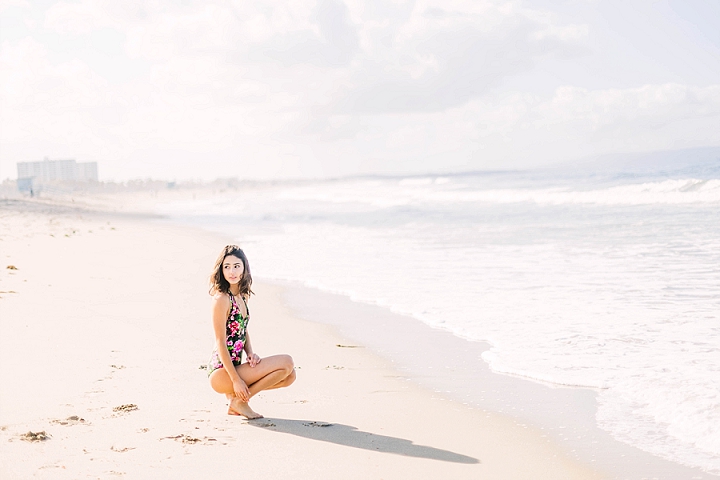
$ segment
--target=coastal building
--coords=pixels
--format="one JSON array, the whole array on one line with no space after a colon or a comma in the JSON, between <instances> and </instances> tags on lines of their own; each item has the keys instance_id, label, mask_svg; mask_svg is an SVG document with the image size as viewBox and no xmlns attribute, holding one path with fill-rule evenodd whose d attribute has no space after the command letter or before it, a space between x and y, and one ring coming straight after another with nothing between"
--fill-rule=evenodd
<instances>
[{"instance_id":1,"label":"coastal building","mask_svg":"<svg viewBox=\"0 0 720 480\"><path fill-rule=\"evenodd\" d=\"M18 188L22 191L28 191L37 190L37 187L43 184L58 182L98 182L98 169L97 162L91 162L77 163L75 159L61 160L50 160L46 157L43 161L33 162L17 162Z\"/></svg>"}]
</instances>

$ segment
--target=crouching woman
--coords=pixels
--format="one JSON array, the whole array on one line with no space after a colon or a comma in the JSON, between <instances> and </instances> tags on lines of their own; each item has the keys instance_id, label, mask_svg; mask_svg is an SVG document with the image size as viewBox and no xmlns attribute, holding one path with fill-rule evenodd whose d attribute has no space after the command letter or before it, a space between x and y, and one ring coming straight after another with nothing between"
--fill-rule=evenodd
<instances>
[{"instance_id":1,"label":"crouching woman","mask_svg":"<svg viewBox=\"0 0 720 480\"><path fill-rule=\"evenodd\" d=\"M216 344L208 366L210 386L219 393L225 394L229 401L228 415L240 415L250 419L263 418L260 414L253 411L249 404L250 399L260 391L290 386L295 380L296 376L292 358L288 355L276 355L262 358L254 352L248 328L249 317L248 302L251 293L252 279L247 258L242 250L236 245L227 245L220 254L210 279L212 300L212 318ZM246 362L242 362L242 353L245 352Z\"/></svg>"}]
</instances>

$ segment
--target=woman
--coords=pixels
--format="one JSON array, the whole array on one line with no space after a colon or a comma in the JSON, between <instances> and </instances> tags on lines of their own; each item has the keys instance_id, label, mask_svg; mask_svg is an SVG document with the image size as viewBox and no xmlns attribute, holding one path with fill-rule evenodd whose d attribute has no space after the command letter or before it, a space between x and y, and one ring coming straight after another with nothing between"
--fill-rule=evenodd
<instances>
[{"instance_id":1,"label":"woman","mask_svg":"<svg viewBox=\"0 0 720 480\"><path fill-rule=\"evenodd\" d=\"M247 327L249 319L247 302L252 292L251 287L252 281L248 261L244 253L237 245L227 245L219 256L210 279L212 300L212 315L216 344L208 366L209 377L211 386L215 391L225 394L230 402L228 411L228 415L241 415L249 419L263 418L249 407L249 399L262 390L291 386L296 377L292 358L288 355L278 355L262 358L254 352ZM246 363L241 363L243 350L246 355Z\"/></svg>"}]
</instances>

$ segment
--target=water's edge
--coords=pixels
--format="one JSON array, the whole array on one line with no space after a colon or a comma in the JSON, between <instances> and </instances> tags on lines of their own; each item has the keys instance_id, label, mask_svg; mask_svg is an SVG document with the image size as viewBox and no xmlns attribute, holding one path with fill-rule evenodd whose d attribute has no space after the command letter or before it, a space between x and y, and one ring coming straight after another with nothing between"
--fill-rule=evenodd
<instances>
[{"instance_id":1,"label":"water's edge","mask_svg":"<svg viewBox=\"0 0 720 480\"><path fill-rule=\"evenodd\" d=\"M597 407L597 393L590 389L551 386L527 379L494 373L480 357L490 347L488 343L468 341L443 330L435 329L413 318L396 314L381 307L352 301L349 297L275 279L258 278L264 282L282 287L285 304L300 318L337 327L342 335L390 361L413 381L445 397L467 405L513 417L521 424L526 422L540 429L580 461L609 474L611 478L630 479L656 478L660 480L693 479L701 480L720 478L699 469L668 461L617 440L597 426L595 418Z\"/></svg>"}]
</instances>

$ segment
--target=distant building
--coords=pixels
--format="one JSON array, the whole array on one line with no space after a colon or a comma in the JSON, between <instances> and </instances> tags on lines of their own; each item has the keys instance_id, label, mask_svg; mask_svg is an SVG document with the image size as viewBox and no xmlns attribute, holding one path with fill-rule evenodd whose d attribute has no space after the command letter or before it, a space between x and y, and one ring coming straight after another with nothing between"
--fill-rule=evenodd
<instances>
[{"instance_id":1,"label":"distant building","mask_svg":"<svg viewBox=\"0 0 720 480\"><path fill-rule=\"evenodd\" d=\"M46 159L38 162L17 162L18 182L18 188L22 191L30 191L42 184L59 181L68 182L98 182L98 167L96 162L77 163L74 159L64 160L52 160Z\"/></svg>"}]
</instances>

